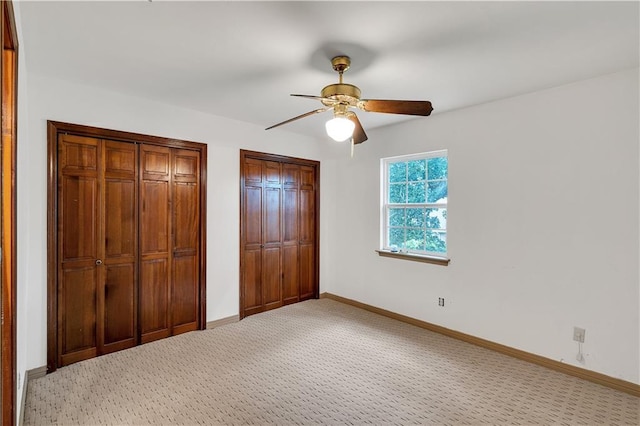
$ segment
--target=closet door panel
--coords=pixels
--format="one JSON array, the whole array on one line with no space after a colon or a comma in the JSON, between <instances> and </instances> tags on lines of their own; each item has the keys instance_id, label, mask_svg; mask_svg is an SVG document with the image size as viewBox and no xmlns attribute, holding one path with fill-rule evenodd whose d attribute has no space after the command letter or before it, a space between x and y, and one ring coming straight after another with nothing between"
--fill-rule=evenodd
<instances>
[{"instance_id":1,"label":"closet door panel","mask_svg":"<svg viewBox=\"0 0 640 426\"><path fill-rule=\"evenodd\" d=\"M295 244L283 247L283 297L283 303L286 304L293 303L299 301L299 264L298 247L297 243Z\"/></svg>"},{"instance_id":2,"label":"closet door panel","mask_svg":"<svg viewBox=\"0 0 640 426\"><path fill-rule=\"evenodd\" d=\"M248 186L255 185L261 186L263 182L263 161L251 158L247 158L243 166L244 173L243 174L244 181L244 185Z\"/></svg>"},{"instance_id":3,"label":"closet door panel","mask_svg":"<svg viewBox=\"0 0 640 426\"><path fill-rule=\"evenodd\" d=\"M141 342L143 343L170 336L168 313L169 315L169 266L166 258L155 259L145 260L141 262L140 297L141 298L139 315L141 327Z\"/></svg>"},{"instance_id":4,"label":"closet door panel","mask_svg":"<svg viewBox=\"0 0 640 426\"><path fill-rule=\"evenodd\" d=\"M143 145L141 153L142 157L141 168L143 179L148 180L168 180L170 171L170 149L167 148Z\"/></svg>"},{"instance_id":5,"label":"closet door panel","mask_svg":"<svg viewBox=\"0 0 640 426\"><path fill-rule=\"evenodd\" d=\"M244 211L242 212L243 216L244 228L243 226L245 248L252 247L252 248L259 247L262 242L262 187L246 187L244 193Z\"/></svg>"},{"instance_id":6,"label":"closet door panel","mask_svg":"<svg viewBox=\"0 0 640 426\"><path fill-rule=\"evenodd\" d=\"M200 209L199 194L199 154L192 151L176 150L174 154L173 195L173 222L172 227L174 234L172 294L171 293L172 327L173 334L196 330L198 326L199 299L198 295L199 271L198 255L200 242L199 227L199 213Z\"/></svg>"},{"instance_id":7,"label":"closet door panel","mask_svg":"<svg viewBox=\"0 0 640 426\"><path fill-rule=\"evenodd\" d=\"M59 345L61 365L67 365L74 362L96 356L97 350L96 327L96 305L97 285L96 268L92 265L74 267L63 270L61 285L59 289L59 323L61 327L59 334Z\"/></svg>"},{"instance_id":8,"label":"closet door panel","mask_svg":"<svg viewBox=\"0 0 640 426\"><path fill-rule=\"evenodd\" d=\"M174 185L173 221L174 237L174 253L180 253L184 252L195 255L199 244L199 223L198 219L199 205L199 194L198 187L194 184L182 183L178 183Z\"/></svg>"},{"instance_id":9,"label":"closet door panel","mask_svg":"<svg viewBox=\"0 0 640 426\"><path fill-rule=\"evenodd\" d=\"M198 274L198 266L196 256L183 256L179 257L174 257L171 303L173 334L195 330L197 329L197 308L198 296L197 287L193 284L197 282Z\"/></svg>"},{"instance_id":10,"label":"closet door panel","mask_svg":"<svg viewBox=\"0 0 640 426\"><path fill-rule=\"evenodd\" d=\"M301 174L302 180L300 188L300 204L299 208L300 220L300 240L305 243L311 243L315 241L315 224L316 220L315 215L315 197L314 176L313 169L309 167L303 167L301 170Z\"/></svg>"},{"instance_id":11,"label":"closet door panel","mask_svg":"<svg viewBox=\"0 0 640 426\"><path fill-rule=\"evenodd\" d=\"M136 245L137 227L135 207L136 202L135 185L134 181L107 180L105 183L106 211L105 224L105 256L108 258L120 258L125 257L133 262L136 250Z\"/></svg>"},{"instance_id":12,"label":"closet door panel","mask_svg":"<svg viewBox=\"0 0 640 426\"><path fill-rule=\"evenodd\" d=\"M140 257L139 316L142 344L171 335L170 303L171 289L169 280L172 276L171 223L171 165L169 148L141 145L140 150L141 175L140 192Z\"/></svg>"},{"instance_id":13,"label":"closet door panel","mask_svg":"<svg viewBox=\"0 0 640 426\"><path fill-rule=\"evenodd\" d=\"M136 284L136 268L137 260L136 251L137 239L136 204L135 183L132 175L131 180L105 180L105 194L104 263L105 273L102 285L103 308L101 353L108 353L136 345L136 307L137 303Z\"/></svg>"},{"instance_id":14,"label":"closet door panel","mask_svg":"<svg viewBox=\"0 0 640 426\"><path fill-rule=\"evenodd\" d=\"M136 345L135 332L135 306L134 301L137 299L135 293L135 265L132 263L121 263L119 264L106 266L106 280L104 286L104 297L105 301L104 316L104 348L103 352L106 353Z\"/></svg>"},{"instance_id":15,"label":"closet door panel","mask_svg":"<svg viewBox=\"0 0 640 426\"><path fill-rule=\"evenodd\" d=\"M298 188L285 188L283 191L284 196L283 213L283 218L284 224L283 228L284 232L283 239L283 243L286 244L298 243L299 238L298 231Z\"/></svg>"},{"instance_id":16,"label":"closet door panel","mask_svg":"<svg viewBox=\"0 0 640 426\"><path fill-rule=\"evenodd\" d=\"M314 246L311 244L300 244L300 300L310 299L315 297L316 282L315 275L316 268L315 265L315 255Z\"/></svg>"},{"instance_id":17,"label":"closet door panel","mask_svg":"<svg viewBox=\"0 0 640 426\"><path fill-rule=\"evenodd\" d=\"M283 304L295 303L299 301L299 218L298 210L299 206L299 166L294 164L288 164L286 163L282 165L283 175L283 208L282 212L283 224L283 255L282 268L283 290Z\"/></svg>"},{"instance_id":18,"label":"closet door panel","mask_svg":"<svg viewBox=\"0 0 640 426\"><path fill-rule=\"evenodd\" d=\"M280 263L281 261L281 247L263 248L263 269L262 273L263 291L263 297L265 309L271 309L282 306L281 281Z\"/></svg>"},{"instance_id":19,"label":"closet door panel","mask_svg":"<svg viewBox=\"0 0 640 426\"><path fill-rule=\"evenodd\" d=\"M99 165L101 161L100 149L101 143L98 139L68 135L61 135L58 141L59 162L58 167L58 257L57 261L58 279L57 309L58 319L58 363L64 365L96 356L98 350L97 325L98 321L97 312L98 305L99 269L97 262L101 254L100 235L100 181Z\"/></svg>"},{"instance_id":20,"label":"closet door panel","mask_svg":"<svg viewBox=\"0 0 640 426\"><path fill-rule=\"evenodd\" d=\"M258 244L257 248L251 249L245 249L243 255L243 266L241 275L242 279L241 283L243 296L243 304L242 308L246 316L260 311L263 305L262 278L262 251Z\"/></svg>"},{"instance_id":21,"label":"closet door panel","mask_svg":"<svg viewBox=\"0 0 640 426\"><path fill-rule=\"evenodd\" d=\"M316 190L315 185L316 177L314 168L307 166L301 166L300 204L299 208L300 226L300 299L302 300L317 297L317 292L318 286L316 273L317 269L316 261L317 257L315 252L316 242Z\"/></svg>"},{"instance_id":22,"label":"closet door panel","mask_svg":"<svg viewBox=\"0 0 640 426\"><path fill-rule=\"evenodd\" d=\"M78 175L85 174L96 176L99 167L98 148L100 141L94 138L65 134L59 136L58 153L58 171L63 174L74 174Z\"/></svg>"},{"instance_id":23,"label":"closet door panel","mask_svg":"<svg viewBox=\"0 0 640 426\"><path fill-rule=\"evenodd\" d=\"M99 352L103 354L137 345L137 290L136 292L138 219L137 208L137 192L136 188L138 149L135 144L112 141L104 141L104 203L102 208L104 212L104 227L103 240L104 264L101 276L98 299L101 304L97 312L103 316L99 320L98 334L99 338Z\"/></svg>"},{"instance_id":24,"label":"closet door panel","mask_svg":"<svg viewBox=\"0 0 640 426\"><path fill-rule=\"evenodd\" d=\"M264 198L265 202L264 211L263 241L265 245L272 244L281 244L281 188L274 188L268 187L264 189Z\"/></svg>"},{"instance_id":25,"label":"closet door panel","mask_svg":"<svg viewBox=\"0 0 640 426\"><path fill-rule=\"evenodd\" d=\"M170 240L169 215L168 209L169 203L169 183L162 181L143 181L141 188L142 201L141 244L141 253L144 255L154 253L168 253Z\"/></svg>"},{"instance_id":26,"label":"closet door panel","mask_svg":"<svg viewBox=\"0 0 640 426\"><path fill-rule=\"evenodd\" d=\"M280 183L281 175L280 163L266 161L264 165L264 177L265 185L263 189L264 204L263 209L263 241L262 282L264 309L267 310L282 306L282 287L281 262L282 226L281 217L282 213L282 191Z\"/></svg>"},{"instance_id":27,"label":"closet door panel","mask_svg":"<svg viewBox=\"0 0 640 426\"><path fill-rule=\"evenodd\" d=\"M173 150L173 161L174 167L173 178L174 182L187 182L195 184L199 182L200 159L198 152L187 150Z\"/></svg>"},{"instance_id":28,"label":"closet door panel","mask_svg":"<svg viewBox=\"0 0 640 426\"><path fill-rule=\"evenodd\" d=\"M96 177L62 176L61 188L59 194L59 216L62 228L64 231L61 239L62 243L62 262L89 260L97 259L98 239L98 186Z\"/></svg>"},{"instance_id":29,"label":"closet door panel","mask_svg":"<svg viewBox=\"0 0 640 426\"><path fill-rule=\"evenodd\" d=\"M279 186L281 183L281 165L279 162L271 161L263 161L263 172L264 184L268 185L272 185Z\"/></svg>"},{"instance_id":30,"label":"closet door panel","mask_svg":"<svg viewBox=\"0 0 640 426\"><path fill-rule=\"evenodd\" d=\"M105 176L113 178L121 177L131 179L136 176L137 164L137 146L134 144L122 142L110 141L105 141Z\"/></svg>"}]
</instances>

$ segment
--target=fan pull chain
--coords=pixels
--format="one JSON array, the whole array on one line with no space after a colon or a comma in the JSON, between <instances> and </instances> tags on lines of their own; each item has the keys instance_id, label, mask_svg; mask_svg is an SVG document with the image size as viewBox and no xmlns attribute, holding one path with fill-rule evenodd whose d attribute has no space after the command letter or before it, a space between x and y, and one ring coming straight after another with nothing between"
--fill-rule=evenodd
<instances>
[{"instance_id":1,"label":"fan pull chain","mask_svg":"<svg viewBox=\"0 0 640 426\"><path fill-rule=\"evenodd\" d=\"M354 154L354 148L355 142L354 144L354 139L352 136L351 141L351 158L353 158Z\"/></svg>"}]
</instances>

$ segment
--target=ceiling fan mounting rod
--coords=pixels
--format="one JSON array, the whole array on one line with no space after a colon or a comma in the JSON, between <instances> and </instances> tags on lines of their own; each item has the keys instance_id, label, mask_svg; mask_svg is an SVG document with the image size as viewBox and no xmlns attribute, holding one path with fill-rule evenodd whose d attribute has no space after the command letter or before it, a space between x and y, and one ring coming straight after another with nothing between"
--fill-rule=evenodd
<instances>
[{"instance_id":1,"label":"ceiling fan mounting rod","mask_svg":"<svg viewBox=\"0 0 640 426\"><path fill-rule=\"evenodd\" d=\"M331 61L333 69L339 73L339 84L343 84L343 73L350 68L350 64L351 62L349 56L335 56Z\"/></svg>"}]
</instances>

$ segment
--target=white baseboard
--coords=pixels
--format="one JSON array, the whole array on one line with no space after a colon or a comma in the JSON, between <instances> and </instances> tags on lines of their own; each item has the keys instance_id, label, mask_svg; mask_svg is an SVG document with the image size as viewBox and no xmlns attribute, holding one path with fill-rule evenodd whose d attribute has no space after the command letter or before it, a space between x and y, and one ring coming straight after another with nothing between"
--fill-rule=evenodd
<instances>
[{"instance_id":1,"label":"white baseboard","mask_svg":"<svg viewBox=\"0 0 640 426\"><path fill-rule=\"evenodd\" d=\"M22 385L22 392L20 396L21 402L20 407L21 407L18 419L18 426L22 426L24 418L24 413L26 401L27 389L29 380L33 380L42 377L46 376L47 366L42 366L37 368L25 371L24 379Z\"/></svg>"},{"instance_id":2,"label":"white baseboard","mask_svg":"<svg viewBox=\"0 0 640 426\"><path fill-rule=\"evenodd\" d=\"M239 315L236 315L224 318L208 322L207 321L206 328L207 329L211 329L219 327L225 325L237 322L239 321Z\"/></svg>"}]
</instances>

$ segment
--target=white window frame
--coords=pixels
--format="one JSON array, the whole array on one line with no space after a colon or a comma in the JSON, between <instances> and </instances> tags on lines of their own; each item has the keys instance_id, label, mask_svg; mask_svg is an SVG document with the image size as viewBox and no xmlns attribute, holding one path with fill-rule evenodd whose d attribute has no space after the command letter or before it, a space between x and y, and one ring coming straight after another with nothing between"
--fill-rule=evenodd
<instances>
[{"instance_id":1,"label":"white window frame","mask_svg":"<svg viewBox=\"0 0 640 426\"><path fill-rule=\"evenodd\" d=\"M382 158L380 163L381 167L381 205L380 216L381 220L380 229L380 250L387 252L392 251L387 241L389 232L388 229L389 212L391 208L444 208L448 210L448 195L447 202L431 203L388 203L389 189L388 174L389 164L400 162L404 162L441 157L446 157L448 163L448 150L441 150L414 154ZM399 248L400 252L424 256L443 258L447 258L449 249L448 240L447 238L446 247L446 253L420 250L408 250L405 248ZM447 217L446 228L442 228L447 235L449 226ZM447 189L449 184L448 172L447 174Z\"/></svg>"}]
</instances>

